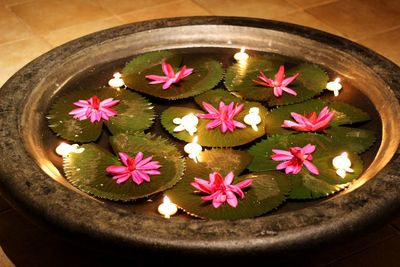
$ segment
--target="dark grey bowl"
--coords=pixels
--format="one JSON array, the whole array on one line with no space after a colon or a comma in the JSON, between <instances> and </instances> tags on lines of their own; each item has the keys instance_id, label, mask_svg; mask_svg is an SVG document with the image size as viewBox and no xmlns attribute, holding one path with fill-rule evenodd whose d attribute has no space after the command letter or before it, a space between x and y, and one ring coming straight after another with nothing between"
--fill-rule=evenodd
<instances>
[{"instance_id":1,"label":"dark grey bowl","mask_svg":"<svg viewBox=\"0 0 400 267\"><path fill-rule=\"evenodd\" d=\"M345 39L312 29L280 22L246 18L220 17L191 17L151 21L121 26L89 35L54 49L33 61L14 75L1 89L0 108L0 185L1 193L16 207L29 215L71 232L113 245L117 244L130 248L132 252L145 250L170 253L189 253L195 255L244 255L265 254L286 251L300 247L309 247L346 236L388 219L400 209L400 162L398 146L400 139L400 109L398 101L400 94L400 70L398 66L370 50ZM47 126L45 115L54 96L70 79L95 66L145 52L162 49L197 47L217 47L238 48L242 46L254 50L278 53L320 64L340 75L369 98L382 123L382 137L375 156L362 176L343 193L305 208L245 220L229 221L182 220L174 218L168 221L154 214L132 211L113 205L109 205L82 194L66 183L51 161L42 132Z\"/></svg>"}]
</instances>

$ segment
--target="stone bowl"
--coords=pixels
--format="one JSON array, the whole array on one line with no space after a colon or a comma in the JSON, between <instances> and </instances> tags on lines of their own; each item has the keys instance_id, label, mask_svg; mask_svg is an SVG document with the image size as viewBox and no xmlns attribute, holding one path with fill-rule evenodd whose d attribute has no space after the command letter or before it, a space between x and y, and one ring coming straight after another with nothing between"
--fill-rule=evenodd
<instances>
[{"instance_id":1,"label":"stone bowl","mask_svg":"<svg viewBox=\"0 0 400 267\"><path fill-rule=\"evenodd\" d=\"M72 41L54 49L34 60L11 77L1 89L0 108L0 186L1 192L15 207L28 215L81 237L103 242L105 248L115 246L128 248L134 256L143 251L179 255L240 256L264 255L289 251L301 247L313 247L351 234L386 221L400 209L400 157L398 148L400 139L400 109L398 101L400 94L400 68L388 60L368 49L350 41L318 30L281 22L247 18L223 17L187 17L157 20L125 25L98 32ZM82 193L67 183L53 163L54 151L49 151L46 137L47 123L45 117L54 97L71 80L98 66L146 52L164 49L213 47L238 49L243 46L251 50L276 53L316 63L345 78L348 84L357 88L369 99L366 108L376 111L376 120L380 121L380 137L370 161L362 176L345 191L330 198L299 208L251 219L232 221L214 221L174 218L166 220L154 212L145 212L103 202Z\"/></svg>"}]
</instances>

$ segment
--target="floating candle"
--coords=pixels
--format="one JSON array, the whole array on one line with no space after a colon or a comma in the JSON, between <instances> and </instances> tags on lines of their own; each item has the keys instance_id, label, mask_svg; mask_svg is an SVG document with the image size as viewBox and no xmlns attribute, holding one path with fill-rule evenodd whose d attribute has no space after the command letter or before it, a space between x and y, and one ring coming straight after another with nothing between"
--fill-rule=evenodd
<instances>
[{"instance_id":1,"label":"floating candle","mask_svg":"<svg viewBox=\"0 0 400 267\"><path fill-rule=\"evenodd\" d=\"M249 56L246 52L245 54L245 49L243 46L240 51L240 52L235 53L234 55L234 59L239 62L245 62L249 57Z\"/></svg>"},{"instance_id":2,"label":"floating candle","mask_svg":"<svg viewBox=\"0 0 400 267\"><path fill-rule=\"evenodd\" d=\"M186 130L192 137L197 130L197 125L199 122L198 118L192 113L189 114L184 116L185 117L179 118L174 118L173 121L174 124L178 124L179 125L174 128L174 132L178 132Z\"/></svg>"},{"instance_id":3,"label":"floating candle","mask_svg":"<svg viewBox=\"0 0 400 267\"><path fill-rule=\"evenodd\" d=\"M163 199L163 203L158 206L158 212L166 218L168 219L178 211L177 205L171 202L169 198L166 195Z\"/></svg>"},{"instance_id":4,"label":"floating candle","mask_svg":"<svg viewBox=\"0 0 400 267\"><path fill-rule=\"evenodd\" d=\"M198 136L195 136L192 142L185 145L184 147L184 151L187 153L188 153L189 158L193 159L196 163L199 155L202 150L202 146L197 143L198 139Z\"/></svg>"},{"instance_id":5,"label":"floating candle","mask_svg":"<svg viewBox=\"0 0 400 267\"><path fill-rule=\"evenodd\" d=\"M79 146L80 145L76 144L71 145L63 142L58 145L56 149L57 150L55 150L57 154L63 157L69 156L67 155L72 152L75 153L82 153L84 150L84 148L79 148Z\"/></svg>"},{"instance_id":6,"label":"floating candle","mask_svg":"<svg viewBox=\"0 0 400 267\"><path fill-rule=\"evenodd\" d=\"M342 88L342 86L340 82L341 79L339 78L334 79L336 80L327 83L326 89L327 89L334 92L334 95L337 96L339 95L339 92Z\"/></svg>"},{"instance_id":7,"label":"floating candle","mask_svg":"<svg viewBox=\"0 0 400 267\"><path fill-rule=\"evenodd\" d=\"M121 79L122 75L118 72L117 72L113 74L113 78L109 80L108 84L112 87L115 88L119 88L124 86L125 84L122 78Z\"/></svg>"},{"instance_id":8,"label":"floating candle","mask_svg":"<svg viewBox=\"0 0 400 267\"><path fill-rule=\"evenodd\" d=\"M348 159L348 154L345 152L344 152L340 155L335 157L332 161L332 163L334 167L336 170L337 175L338 175L343 178L346 176L346 172L352 173L355 171L349 167L351 167L351 162L349 158Z\"/></svg>"},{"instance_id":9,"label":"floating candle","mask_svg":"<svg viewBox=\"0 0 400 267\"><path fill-rule=\"evenodd\" d=\"M257 125L261 123L261 118L259 115L259 108L255 107L253 107L249 109L249 113L244 117L244 122L249 125L251 126L254 131L258 131L258 127Z\"/></svg>"}]
</instances>

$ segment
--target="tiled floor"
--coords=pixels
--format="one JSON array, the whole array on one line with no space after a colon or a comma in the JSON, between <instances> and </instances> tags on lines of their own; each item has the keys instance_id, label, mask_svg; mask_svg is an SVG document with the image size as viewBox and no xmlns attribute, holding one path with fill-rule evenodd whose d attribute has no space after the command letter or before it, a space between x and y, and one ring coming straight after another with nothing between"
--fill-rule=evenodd
<instances>
[{"instance_id":1,"label":"tiled floor","mask_svg":"<svg viewBox=\"0 0 400 267\"><path fill-rule=\"evenodd\" d=\"M391 59L395 63L400 64L400 1L392 0L234 0L110 0L0 0L0 87L15 72L34 58L58 45L92 32L126 23L165 17L209 15L244 16L286 21L315 28L348 38L364 45ZM37 255L46 257L46 251L55 252L49 248L58 242L64 242L64 239L58 237L50 238L38 249L42 254L27 253L30 247L39 242L37 238L43 233L21 217L0 199L0 244L14 261L22 264L16 266L28 266L31 257L37 264ZM400 236L399 232L400 224L398 220L369 236L364 242L358 243L364 245L363 249L356 250L349 246L350 253L344 253L347 257L330 257L334 265L347 266L380 266L381 258L385 256L386 266L399 266ZM7 220L20 220L20 226L31 230L38 235L27 232L19 233L15 224L7 224ZM48 253L47 256L55 261L58 254ZM329 263L325 260L315 261L316 265L323 265ZM9 231L19 234L11 239ZM58 244L54 246L63 250L63 245ZM16 254L19 250L26 255Z\"/></svg>"}]
</instances>

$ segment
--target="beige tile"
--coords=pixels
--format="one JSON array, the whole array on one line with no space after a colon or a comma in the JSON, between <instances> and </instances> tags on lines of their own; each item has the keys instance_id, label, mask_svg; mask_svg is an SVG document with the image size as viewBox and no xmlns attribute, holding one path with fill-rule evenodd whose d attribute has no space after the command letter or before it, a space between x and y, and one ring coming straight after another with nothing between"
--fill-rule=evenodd
<instances>
[{"instance_id":1,"label":"beige tile","mask_svg":"<svg viewBox=\"0 0 400 267\"><path fill-rule=\"evenodd\" d=\"M377 33L396 26L400 24L400 1L387 1L365 0L342 0L336 2L308 9L305 10L318 19L341 32L347 36L354 39L360 38L367 35Z\"/></svg>"},{"instance_id":2,"label":"beige tile","mask_svg":"<svg viewBox=\"0 0 400 267\"><path fill-rule=\"evenodd\" d=\"M111 16L111 14L103 9L97 4L88 0L71 0L67 1L57 0L37 0L37 1L20 4L10 7L11 10L31 27L35 31L39 33L47 33L47 32L99 19L103 19Z\"/></svg>"},{"instance_id":3,"label":"beige tile","mask_svg":"<svg viewBox=\"0 0 400 267\"><path fill-rule=\"evenodd\" d=\"M327 32L338 35L342 35L340 32L317 19L311 15L303 11L298 11L294 13L293 13L280 17L274 18L275 20L279 20L292 23L310 27Z\"/></svg>"},{"instance_id":4,"label":"beige tile","mask_svg":"<svg viewBox=\"0 0 400 267\"><path fill-rule=\"evenodd\" d=\"M99 3L103 8L108 10L114 14L120 14L127 13L140 10L142 9L149 8L162 4L165 4L174 1L168 0L142 0L138 1L128 0L117 0L119 1L111 0L98 0L97 3Z\"/></svg>"},{"instance_id":5,"label":"beige tile","mask_svg":"<svg viewBox=\"0 0 400 267\"><path fill-rule=\"evenodd\" d=\"M22 67L35 58L47 51L51 49L51 46L44 41L37 37L27 39L11 43L0 45L0 59L0 86L4 84L6 80Z\"/></svg>"},{"instance_id":6,"label":"beige tile","mask_svg":"<svg viewBox=\"0 0 400 267\"><path fill-rule=\"evenodd\" d=\"M31 2L35 0L0 0L0 5L8 6L24 3Z\"/></svg>"},{"instance_id":7,"label":"beige tile","mask_svg":"<svg viewBox=\"0 0 400 267\"><path fill-rule=\"evenodd\" d=\"M122 24L122 21L114 17L110 18L101 20L92 21L87 23L81 24L76 25L53 31L52 31L42 36L49 43L54 46L57 46L82 36L101 30L113 27Z\"/></svg>"},{"instance_id":8,"label":"beige tile","mask_svg":"<svg viewBox=\"0 0 400 267\"><path fill-rule=\"evenodd\" d=\"M172 17L189 16L195 16L210 15L210 13L201 7L187 0L181 1L176 1L161 5L155 6L138 11L125 14L118 16L125 22L132 22L148 20L152 19Z\"/></svg>"},{"instance_id":9,"label":"beige tile","mask_svg":"<svg viewBox=\"0 0 400 267\"><path fill-rule=\"evenodd\" d=\"M400 66L400 47L399 49L400 41L400 28L396 29L392 30L379 34L363 39L358 40L358 44L359 43L366 46L384 56L390 59L394 62Z\"/></svg>"},{"instance_id":10,"label":"beige tile","mask_svg":"<svg viewBox=\"0 0 400 267\"><path fill-rule=\"evenodd\" d=\"M0 7L0 44L28 38L32 36L32 33L29 28L12 13L7 9L1 6Z\"/></svg>"},{"instance_id":11,"label":"beige tile","mask_svg":"<svg viewBox=\"0 0 400 267\"><path fill-rule=\"evenodd\" d=\"M326 4L332 2L337 1L338 0L286 0L292 4L302 8L314 7L315 6Z\"/></svg>"},{"instance_id":12,"label":"beige tile","mask_svg":"<svg viewBox=\"0 0 400 267\"><path fill-rule=\"evenodd\" d=\"M211 0L193 0L197 3L206 9L210 11L213 15L236 16L256 17L261 18L267 18L267 19L285 15L299 9L299 8L289 3L285 0L265 0L261 1L255 0L223 0L219 1Z\"/></svg>"}]
</instances>

